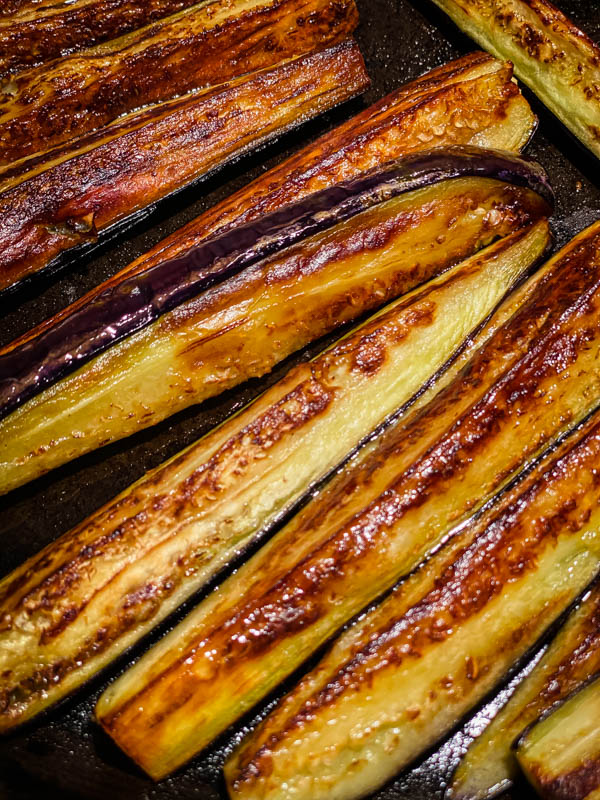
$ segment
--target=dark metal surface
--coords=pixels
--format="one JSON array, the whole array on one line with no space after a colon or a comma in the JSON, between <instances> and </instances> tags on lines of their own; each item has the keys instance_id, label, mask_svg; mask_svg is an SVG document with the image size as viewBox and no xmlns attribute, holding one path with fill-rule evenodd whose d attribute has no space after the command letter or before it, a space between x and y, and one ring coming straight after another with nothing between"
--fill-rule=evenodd
<instances>
[{"instance_id":1,"label":"dark metal surface","mask_svg":"<svg viewBox=\"0 0 600 800\"><path fill-rule=\"evenodd\" d=\"M174 230L293 152L296 148L408 80L460 54L477 49L427 0L357 0L362 18L357 34L373 84L363 100L352 102L220 173L217 177L178 196L172 206L147 220L134 236L106 248L100 256L56 277L31 285L1 310L0 341L7 342L71 302ZM213 749L164 782L153 784L111 744L90 718L93 706L101 690L145 648L138 647L69 701L25 729L0 742L0 800L38 800L60 796L64 800L215 800L226 797L219 772L227 751L252 721L250 717L220 739ZM216 399L182 413L149 430L90 455L0 499L0 576L5 574L95 510L150 469L191 442L283 375L290 365L323 348L321 342L288 360L262 381L252 381ZM553 228L559 246L600 216L600 165L528 94L540 119L540 130L527 151L547 168L556 191L557 207ZM465 739L465 733L460 731L424 762L380 792L377 800L437 800ZM600 42L600 5L584 0L560 0L559 5L596 40ZM530 800L532 794L524 787L518 787L509 795L515 800ZM485 710L468 723L466 730L477 730Z\"/></svg>"}]
</instances>

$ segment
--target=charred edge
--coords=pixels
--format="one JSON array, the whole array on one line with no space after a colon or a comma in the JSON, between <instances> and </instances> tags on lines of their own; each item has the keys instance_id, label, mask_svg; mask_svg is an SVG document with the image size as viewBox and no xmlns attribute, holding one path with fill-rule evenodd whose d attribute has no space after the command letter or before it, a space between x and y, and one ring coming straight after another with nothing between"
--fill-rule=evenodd
<instances>
[{"instance_id":1,"label":"charred edge","mask_svg":"<svg viewBox=\"0 0 600 800\"><path fill-rule=\"evenodd\" d=\"M160 40L150 36L145 49L119 56L119 74L128 76L118 92L114 92L115 73L108 70L83 92L68 93L61 88L63 101L48 114L50 98L3 123L6 144L0 150L0 158L4 163L23 157L36 150L81 134L106 123L131 109L142 91L147 102L156 102L186 91L229 79L239 74L266 66L288 55L297 55L314 48L315 43L332 44L350 34L357 24L357 12L353 0L338 0L312 8L308 2L282 0L275 4L252 10L227 20L216 28L195 34L195 40L204 42L207 47L201 79L198 67L191 71L183 69L189 58L187 39ZM32 69L16 79L20 106L25 110L32 98L35 73ZM161 83L150 79L147 67L149 59L165 66ZM277 37L281 19L293 19L296 36ZM74 125L65 127L65 114L77 109L83 102L86 106L85 121L80 113L73 115ZM225 62L216 55L224 52L224 41L228 57ZM272 53L281 54L276 60Z\"/></svg>"},{"instance_id":2,"label":"charred edge","mask_svg":"<svg viewBox=\"0 0 600 800\"><path fill-rule=\"evenodd\" d=\"M231 440L205 465L187 478L174 497L154 498L152 512L179 520L190 503L196 504L200 490L212 498L228 487L220 482L227 456L237 453L241 471L251 459L252 450L265 453L287 435L324 413L333 400L333 394L313 378L299 386ZM115 611L111 622L96 632L83 649L72 657L43 667L17 685L0 690L0 713L18 718L20 711L10 713L14 704L32 703L41 693L57 687L72 672L103 652L116 640L137 625L145 623L155 616L164 600L176 590L191 570L196 571L206 562L201 554L189 553L187 557L180 557L173 572L128 593ZM10 619L19 612L31 616L38 611L44 611L72 591L76 584L87 577L87 566L106 555L110 546L132 533L138 538L155 518L142 511L93 543L85 545L78 554L22 596L18 604L8 611L8 621L0 619L0 631L10 629ZM44 646L65 631L97 595L119 576L120 572L78 606L68 605L57 620L40 634L39 645ZM42 560L31 565L24 574L8 584L0 600L2 604L36 575ZM122 503L136 502L138 497L125 497ZM107 512L114 515L114 507ZM169 535L177 535L177 528ZM163 539L155 547L163 545Z\"/></svg>"},{"instance_id":3,"label":"charred edge","mask_svg":"<svg viewBox=\"0 0 600 800\"><path fill-rule=\"evenodd\" d=\"M429 592L405 613L385 621L385 626L371 632L367 642L352 651L348 661L337 669L335 675L304 702L301 709L289 718L281 729L271 733L257 749L243 752L233 785L251 784L270 771L270 753L286 734L308 722L319 710L335 703L343 695L372 680L375 671L397 667L407 659L421 658L426 648L447 639L459 625L478 613L502 592L503 586L536 569L538 551L544 542L557 539L564 529L572 536L586 524L600 492L600 475L588 474L588 486L578 485L577 476L587 463L595 463L600 453L600 423L596 423L573 449L560 458L521 496L505 509L492 523L481 530L446 563ZM550 515L545 512L534 522L521 519L547 486L570 480L573 487L568 495L561 499ZM473 683L486 673L468 659L465 663L465 677ZM521 640L532 625L529 621L523 628L510 634L511 643ZM578 507L578 501L585 501L583 508ZM573 800L573 795L567 795L564 800Z\"/></svg>"},{"instance_id":4,"label":"charred edge","mask_svg":"<svg viewBox=\"0 0 600 800\"><path fill-rule=\"evenodd\" d=\"M127 278L195 244L208 235L227 231L234 222L238 224L280 207L288 201L291 194L300 195L320 187L314 183L325 170L332 175L327 185L370 169L377 163L386 132L391 136L402 118L411 111L402 107L402 103L425 90L429 91L447 78L446 72L458 76L466 74L477 64L496 60L486 54L475 53L459 60L453 70L442 67L389 95L337 129L333 135L328 134L278 167L270 171L262 178L232 196L229 200L185 226L147 254L143 261L135 261L132 269L128 268L89 293L57 316L58 320L89 302L103 290L116 285ZM1 349L0 353L8 352L46 329L49 323L42 323L33 330ZM71 261L68 256L48 265L48 270L58 269ZM368 134L365 141L369 141L375 146L361 155L363 137ZM512 94L514 85L507 72L504 90ZM456 89L456 83L439 89L440 96ZM396 157L401 153L388 142L389 157ZM347 161L356 167L345 166ZM239 207L247 208L240 214Z\"/></svg>"},{"instance_id":5,"label":"charred edge","mask_svg":"<svg viewBox=\"0 0 600 800\"><path fill-rule=\"evenodd\" d=\"M600 756L592 759L588 759L580 766L570 772L551 779L547 777L542 768L534 765L529 768L537 784L545 797L550 797L554 800L584 800L600 786Z\"/></svg>"}]
</instances>

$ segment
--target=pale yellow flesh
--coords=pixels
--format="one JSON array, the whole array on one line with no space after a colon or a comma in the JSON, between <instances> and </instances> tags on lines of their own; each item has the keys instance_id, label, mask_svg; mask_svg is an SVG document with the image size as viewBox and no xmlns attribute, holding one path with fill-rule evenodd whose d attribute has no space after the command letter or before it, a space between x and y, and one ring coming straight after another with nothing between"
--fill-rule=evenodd
<instances>
[{"instance_id":1,"label":"pale yellow flesh","mask_svg":"<svg viewBox=\"0 0 600 800\"><path fill-rule=\"evenodd\" d=\"M528 264L540 254L547 240L547 224L543 222L511 236L512 248L501 242L392 304L309 364L302 364L241 413L149 475L94 516L0 582L0 614L10 615L13 624L0 632L0 676L10 670L10 679L0 677L0 693L27 681L43 664L83 662L39 695L22 695L0 718L0 730L26 720L82 683L169 614L328 471L389 415L402 406L437 372L502 298ZM119 631L108 648L91 659L80 657L95 632L135 610L135 599L149 586L157 587L171 585L161 598L156 589L151 601L161 600L134 625ZM73 608L86 609L43 645L40 637ZM383 365L372 374L369 369L374 352L385 357ZM98 545L113 531L129 531L107 546ZM35 576L11 592L11 583L27 573ZM63 581L69 589L61 595L52 586ZM95 548L88 558L80 556L84 547ZM52 595L51 613L44 601L46 594Z\"/></svg>"},{"instance_id":2,"label":"pale yellow flesh","mask_svg":"<svg viewBox=\"0 0 600 800\"><path fill-rule=\"evenodd\" d=\"M544 103L596 156L600 156L600 48L559 11L544 0L433 0L437 5L450 16L459 27L493 55L513 62L516 75L533 90Z\"/></svg>"},{"instance_id":3,"label":"pale yellow flesh","mask_svg":"<svg viewBox=\"0 0 600 800\"><path fill-rule=\"evenodd\" d=\"M533 726L519 742L516 754L521 767L541 797L556 800L560 797L559 786L554 782L563 777L571 776L570 797L574 800L595 800L600 793L600 682L596 679L561 705L552 713ZM574 778L576 773L587 772L586 779L579 784Z\"/></svg>"},{"instance_id":4,"label":"pale yellow flesh","mask_svg":"<svg viewBox=\"0 0 600 800\"><path fill-rule=\"evenodd\" d=\"M505 533L496 531L493 510L471 532L468 528L401 586L390 597L341 635L318 665L285 697L254 733L249 735L224 766L230 795L235 800L351 800L371 794L434 744L483 698L600 571L600 509L597 502L585 524L566 524L537 543L539 526L560 512L561 498L575 486L585 511L587 493L594 495L593 479L588 471L579 486L577 458L564 473L544 484L543 464L525 483L527 489L541 477L542 489L522 503L516 488L501 505L524 515L534 560L520 575L515 565L490 566L502 587L489 597L483 589L480 602L474 603L473 590L479 587L477 571L481 570L483 587L488 586L484 556Z\"/></svg>"},{"instance_id":5,"label":"pale yellow flesh","mask_svg":"<svg viewBox=\"0 0 600 800\"><path fill-rule=\"evenodd\" d=\"M600 590L596 587L567 620L540 660L488 726L473 742L461 760L446 794L453 800L485 800L496 796L509 787L519 774L519 769L512 746L518 735L544 711L558 700L565 697L600 667L600 638L595 631L600 605Z\"/></svg>"},{"instance_id":6,"label":"pale yellow flesh","mask_svg":"<svg viewBox=\"0 0 600 800\"><path fill-rule=\"evenodd\" d=\"M124 740L106 723L111 735L155 778L171 771L201 749L281 680L343 622L362 607L381 589L381 576L351 594L338 597L327 616L302 634L276 645L262 657L240 664L241 675L210 683L211 669L203 653L180 669L177 664L181 652L193 641L203 639L205 629L209 631L215 614L225 617L243 605L244 598L260 590L261 580L274 580L269 574L271 563L275 573L285 568L286 560L292 565L321 541L326 532L317 528L302 540L295 537L293 524L280 533L139 662L103 694L97 706L97 717L103 724L139 692L139 717L130 732L136 731L134 746ZM155 675L168 673L171 666L180 673L175 682L185 687L187 671L197 677L206 673L206 694L192 710L184 704L174 711L168 711L160 731L145 729L144 709L147 700L148 715L153 715L163 702L168 703L169 692L162 698L162 688L145 698L144 689ZM348 403L348 416L363 412L371 398L383 403L383 395L372 382L361 397L358 391ZM531 239L526 251L516 252L510 257L522 265L541 251L541 240ZM451 289L457 317L470 310L468 297L456 285ZM441 340L432 338L432 346L439 348ZM453 329L442 328L444 339ZM498 276L499 262L493 275ZM235 691L231 690L230 682L236 685ZM494 303L489 296L489 308Z\"/></svg>"},{"instance_id":7,"label":"pale yellow flesh","mask_svg":"<svg viewBox=\"0 0 600 800\"><path fill-rule=\"evenodd\" d=\"M341 259L330 256L353 233L373 225L369 211L252 268L162 316L158 321L111 347L71 375L42 392L0 422L0 495L78 456L154 424L183 409L215 396L249 378L265 374L277 363L312 340L394 296L394 287L409 284L413 273L434 275L495 238L495 181L480 180L480 198L470 203L472 179L457 179L403 195L373 213L406 218L408 223L384 247L362 249ZM296 267L296 258L308 262L299 276ZM457 203L464 212L451 225Z\"/></svg>"}]
</instances>

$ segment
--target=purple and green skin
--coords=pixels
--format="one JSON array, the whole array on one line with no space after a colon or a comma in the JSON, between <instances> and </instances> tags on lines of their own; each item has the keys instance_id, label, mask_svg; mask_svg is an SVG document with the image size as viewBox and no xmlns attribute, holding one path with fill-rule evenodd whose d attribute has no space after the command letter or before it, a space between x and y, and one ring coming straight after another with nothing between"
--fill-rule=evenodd
<instances>
[{"instance_id":1,"label":"purple and green skin","mask_svg":"<svg viewBox=\"0 0 600 800\"><path fill-rule=\"evenodd\" d=\"M471 176L489 178L532 189L552 206L554 198L548 179L542 167L534 161L504 153L467 146L457 146L420 153L311 195L259 219L208 239L198 246L107 289L52 328L0 356L0 420L24 403L126 337L149 325L171 310L259 261L394 197L450 179Z\"/></svg>"}]
</instances>

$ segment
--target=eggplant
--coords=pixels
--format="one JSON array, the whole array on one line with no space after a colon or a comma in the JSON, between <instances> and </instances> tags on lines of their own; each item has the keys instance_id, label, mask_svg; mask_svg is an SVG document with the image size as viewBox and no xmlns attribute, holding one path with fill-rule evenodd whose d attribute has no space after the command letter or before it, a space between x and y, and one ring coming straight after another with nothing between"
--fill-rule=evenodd
<instances>
[{"instance_id":1,"label":"eggplant","mask_svg":"<svg viewBox=\"0 0 600 800\"><path fill-rule=\"evenodd\" d=\"M0 414L9 415L0 421L0 493L11 489L83 453L145 427L267 370L305 344L416 286L513 229L549 214L551 198L543 171L530 162L476 148L457 148L422 154L329 189L208 240L183 255L162 262L142 274L129 276L38 336L0 355Z\"/></svg>"},{"instance_id":2,"label":"eggplant","mask_svg":"<svg viewBox=\"0 0 600 800\"><path fill-rule=\"evenodd\" d=\"M144 104L165 101L183 93L220 83L249 72L275 65L283 60L340 42L356 27L358 17L354 0L234 0L215 0L209 3L202 2L163 20L114 40L9 77L0 86L0 164L6 164L42 151L51 157L51 148L103 126Z\"/></svg>"},{"instance_id":3,"label":"eggplant","mask_svg":"<svg viewBox=\"0 0 600 800\"><path fill-rule=\"evenodd\" d=\"M60 253L89 242L130 225L137 215L148 213L149 206L284 131L365 90L369 82L358 46L350 39L337 45L191 95L147 108L130 115L103 129L56 149L50 160L34 157L0 173L0 291L16 285L19 280L47 267Z\"/></svg>"},{"instance_id":4,"label":"eggplant","mask_svg":"<svg viewBox=\"0 0 600 800\"><path fill-rule=\"evenodd\" d=\"M99 698L96 718L118 745L153 777L162 777L192 756L284 679L344 624L411 570L510 482L526 465L600 403L600 376L595 363L600 354L600 333L595 322L600 298L600 222L575 239L543 268L535 292L466 364L452 382L410 418L387 428L380 438L236 572Z\"/></svg>"},{"instance_id":5,"label":"eggplant","mask_svg":"<svg viewBox=\"0 0 600 800\"><path fill-rule=\"evenodd\" d=\"M224 766L231 800L284 798L360 798L377 788L429 749L497 685L600 572L600 484L596 478L600 454L600 416L597 412L572 436L568 438L502 499L499 506L466 525L448 544L369 613L343 633L317 664L239 747Z\"/></svg>"},{"instance_id":6,"label":"eggplant","mask_svg":"<svg viewBox=\"0 0 600 800\"><path fill-rule=\"evenodd\" d=\"M502 63L484 53L474 53L435 69L394 92L313 143L189 223L100 285L0 351L4 352L52 327L107 289L120 283L125 276L144 271L199 244L208 237L256 219L289 203L344 180L352 179L391 160L435 147L466 144L517 152L525 146L535 130L536 119L512 78L512 65Z\"/></svg>"},{"instance_id":7,"label":"eggplant","mask_svg":"<svg viewBox=\"0 0 600 800\"><path fill-rule=\"evenodd\" d=\"M564 14L547 0L433 0L464 32L497 57L510 60L514 63L516 74L590 151L600 157L600 47L582 31Z\"/></svg>"},{"instance_id":8,"label":"eggplant","mask_svg":"<svg viewBox=\"0 0 600 800\"><path fill-rule=\"evenodd\" d=\"M471 745L461 760L447 791L447 797L459 800L483 800L494 796L507 789L519 775L518 765L511 747L518 735L538 717L566 697L600 670L600 587L595 586L577 609L573 611L548 647L541 659L517 688L506 704Z\"/></svg>"},{"instance_id":9,"label":"eggplant","mask_svg":"<svg viewBox=\"0 0 600 800\"><path fill-rule=\"evenodd\" d=\"M596 674L592 679L548 715L541 719L524 733L517 743L516 756L525 774L539 795L546 800L597 800L600 795L600 672Z\"/></svg>"},{"instance_id":10,"label":"eggplant","mask_svg":"<svg viewBox=\"0 0 600 800\"><path fill-rule=\"evenodd\" d=\"M528 267L542 254L549 241L548 224L543 221L515 233L392 304L308 364L301 364L242 412L130 488L102 509L0 582L0 731L29 719L86 680L173 611L285 513L386 418L407 405L460 350Z\"/></svg>"},{"instance_id":11,"label":"eggplant","mask_svg":"<svg viewBox=\"0 0 600 800\"><path fill-rule=\"evenodd\" d=\"M59 3L54 0L43 2L21 2L17 0L5 8L6 2L0 10L0 77L61 56L65 56L95 44L115 38L145 25L194 5L198 0L92 0L77 0Z\"/></svg>"}]
</instances>

